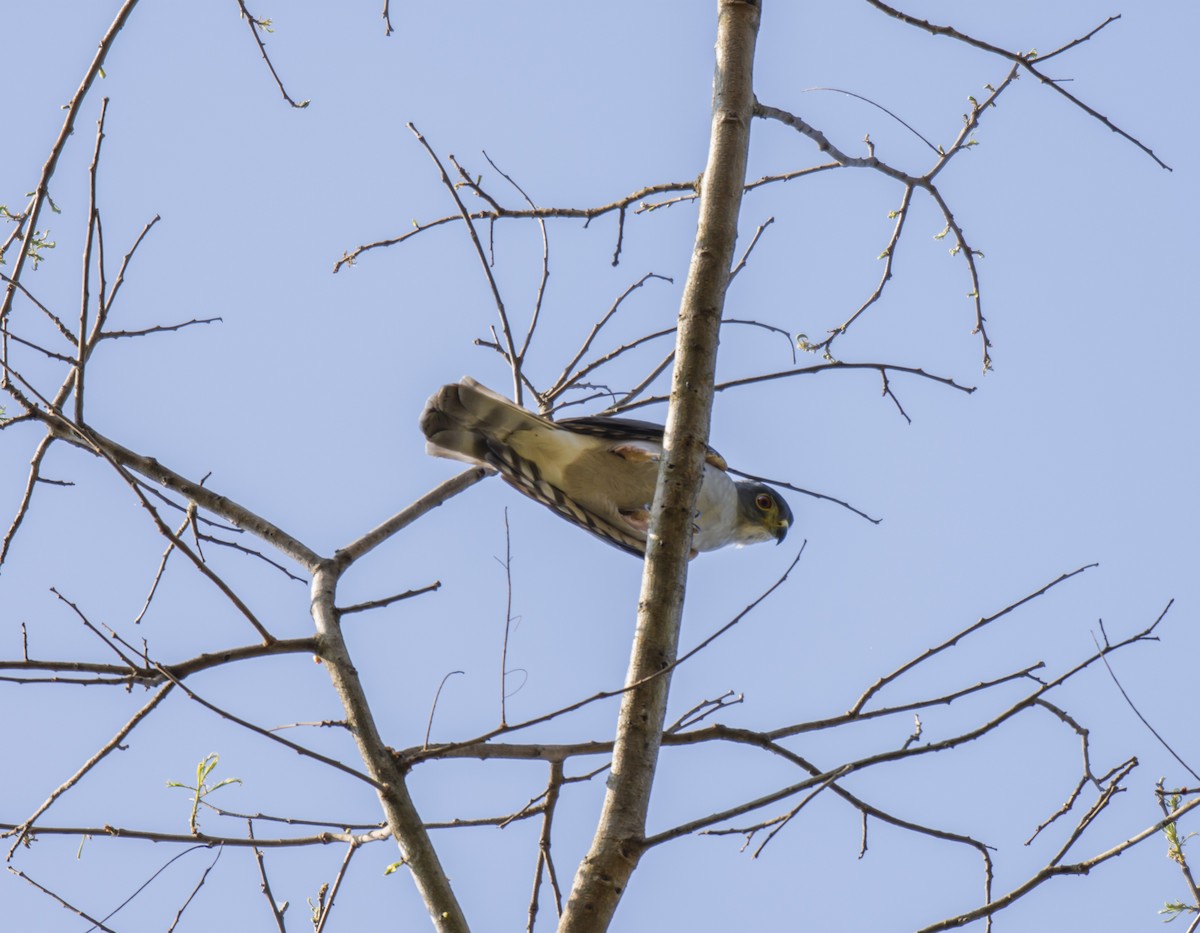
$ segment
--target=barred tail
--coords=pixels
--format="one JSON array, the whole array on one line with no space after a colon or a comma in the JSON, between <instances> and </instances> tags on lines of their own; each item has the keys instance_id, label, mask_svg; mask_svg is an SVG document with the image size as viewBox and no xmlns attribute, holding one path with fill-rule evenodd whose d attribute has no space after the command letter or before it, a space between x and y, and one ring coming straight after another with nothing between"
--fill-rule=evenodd
<instances>
[{"instance_id":1,"label":"barred tail","mask_svg":"<svg viewBox=\"0 0 1200 933\"><path fill-rule=\"evenodd\" d=\"M432 455L481 464L493 464L495 448L507 446L507 439L514 431L537 427L545 423L542 419L468 377L463 377L459 383L445 385L428 400L419 420L420 427L427 440L427 452Z\"/></svg>"}]
</instances>

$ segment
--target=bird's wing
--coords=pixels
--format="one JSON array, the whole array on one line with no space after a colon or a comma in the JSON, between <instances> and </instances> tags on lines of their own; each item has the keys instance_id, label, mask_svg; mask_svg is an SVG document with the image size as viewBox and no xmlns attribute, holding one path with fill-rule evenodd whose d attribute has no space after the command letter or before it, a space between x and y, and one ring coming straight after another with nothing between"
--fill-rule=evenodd
<instances>
[{"instance_id":1,"label":"bird's wing","mask_svg":"<svg viewBox=\"0 0 1200 933\"><path fill-rule=\"evenodd\" d=\"M534 459L522 456L509 446L493 445L490 452L489 463L497 468L503 479L519 491L546 506L564 518L580 526L619 548L640 557L645 549L645 530L639 531L637 522L631 521L624 526L616 521L610 521L592 509L587 508L577 499L543 477L542 470ZM625 519L617 513L617 518Z\"/></svg>"},{"instance_id":2,"label":"bird's wing","mask_svg":"<svg viewBox=\"0 0 1200 933\"><path fill-rule=\"evenodd\" d=\"M639 441L654 445L661 451L664 433L664 426L642 420L600 416L587 416L560 420L555 424L573 431L621 442L635 442ZM729 468L726 460L711 447L707 447L706 462L718 469L725 471Z\"/></svg>"}]
</instances>

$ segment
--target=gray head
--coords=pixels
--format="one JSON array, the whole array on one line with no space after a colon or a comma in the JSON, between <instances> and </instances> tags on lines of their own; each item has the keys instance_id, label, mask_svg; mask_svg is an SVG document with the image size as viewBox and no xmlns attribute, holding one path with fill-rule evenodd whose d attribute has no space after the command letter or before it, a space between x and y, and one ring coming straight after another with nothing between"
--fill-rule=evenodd
<instances>
[{"instance_id":1,"label":"gray head","mask_svg":"<svg viewBox=\"0 0 1200 933\"><path fill-rule=\"evenodd\" d=\"M784 499L772 488L759 482L739 481L736 485L739 498L737 542L746 544L773 539L778 543L782 543L793 521L792 511Z\"/></svg>"}]
</instances>

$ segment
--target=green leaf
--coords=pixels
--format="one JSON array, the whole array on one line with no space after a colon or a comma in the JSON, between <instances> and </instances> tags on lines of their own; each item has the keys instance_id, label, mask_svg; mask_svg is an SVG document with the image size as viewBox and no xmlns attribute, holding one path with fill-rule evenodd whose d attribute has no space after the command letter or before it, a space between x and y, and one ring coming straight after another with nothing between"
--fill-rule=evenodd
<instances>
[{"instance_id":1,"label":"green leaf","mask_svg":"<svg viewBox=\"0 0 1200 933\"><path fill-rule=\"evenodd\" d=\"M199 835L198 816L199 808L205 797L217 790L230 784L239 784L243 782L238 778L227 778L210 787L206 782L219 761L219 755L214 752L201 759L196 768L196 782L195 786L176 781L166 781L167 786L181 788L192 791L193 795L189 820L189 828L194 835Z\"/></svg>"}]
</instances>

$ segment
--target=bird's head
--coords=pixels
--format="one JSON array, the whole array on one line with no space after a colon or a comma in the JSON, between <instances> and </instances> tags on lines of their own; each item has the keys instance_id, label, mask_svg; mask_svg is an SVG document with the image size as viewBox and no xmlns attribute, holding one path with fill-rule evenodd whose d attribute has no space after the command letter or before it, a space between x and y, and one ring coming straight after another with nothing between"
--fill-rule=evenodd
<instances>
[{"instance_id":1,"label":"bird's head","mask_svg":"<svg viewBox=\"0 0 1200 933\"><path fill-rule=\"evenodd\" d=\"M774 539L778 543L782 543L793 521L793 514L787 503L773 488L759 482L737 482L739 501L739 540L746 544Z\"/></svg>"}]
</instances>

